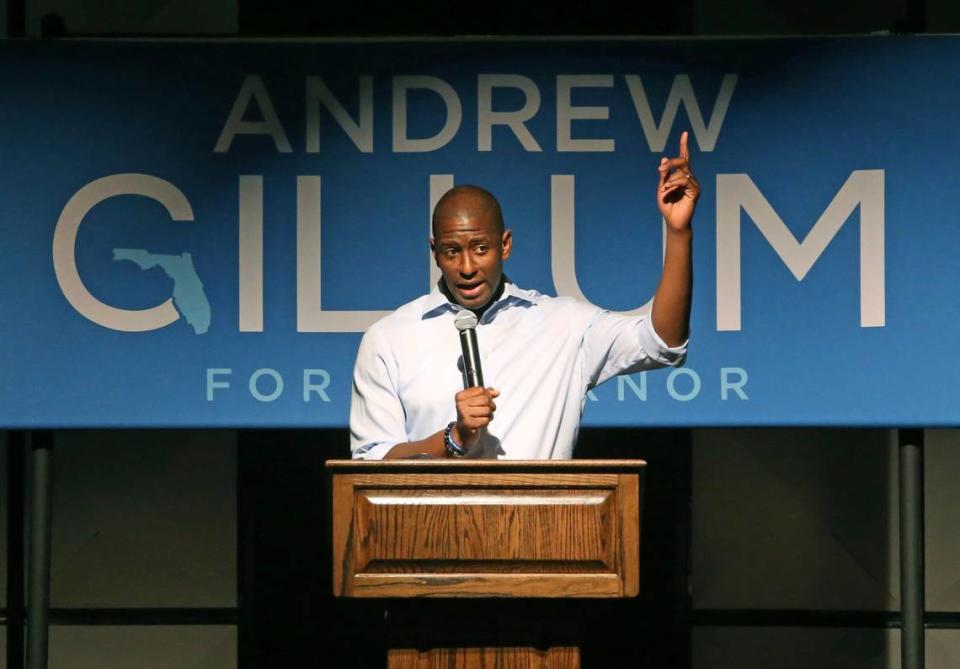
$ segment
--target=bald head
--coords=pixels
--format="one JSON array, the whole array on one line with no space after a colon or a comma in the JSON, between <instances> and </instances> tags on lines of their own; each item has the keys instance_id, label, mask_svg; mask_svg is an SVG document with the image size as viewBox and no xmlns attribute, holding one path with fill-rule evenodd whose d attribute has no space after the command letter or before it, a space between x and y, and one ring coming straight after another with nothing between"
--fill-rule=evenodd
<instances>
[{"instance_id":1,"label":"bald head","mask_svg":"<svg viewBox=\"0 0 960 669\"><path fill-rule=\"evenodd\" d=\"M494 196L484 189L473 185L461 185L451 189L442 196L435 207L432 217L432 232L434 237L438 237L438 224L444 220L476 220L483 219L492 220L497 236L502 235L504 228L502 213L499 204Z\"/></svg>"},{"instance_id":2,"label":"bald head","mask_svg":"<svg viewBox=\"0 0 960 669\"><path fill-rule=\"evenodd\" d=\"M512 246L512 233L505 229L499 204L489 192L476 186L465 185L451 189L440 198L433 212L430 246L447 293L457 303L480 314L491 302L501 289L503 278L502 263L510 257Z\"/></svg>"}]
</instances>

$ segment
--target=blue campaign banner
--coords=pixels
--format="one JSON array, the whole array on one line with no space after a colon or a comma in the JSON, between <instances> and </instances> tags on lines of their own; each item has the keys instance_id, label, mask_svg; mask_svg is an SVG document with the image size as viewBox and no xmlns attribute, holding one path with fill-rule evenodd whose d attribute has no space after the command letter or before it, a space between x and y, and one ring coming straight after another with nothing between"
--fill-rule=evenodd
<instances>
[{"instance_id":1,"label":"blue campaign banner","mask_svg":"<svg viewBox=\"0 0 960 669\"><path fill-rule=\"evenodd\" d=\"M7 427L110 426L343 426L347 422L353 361L362 331L383 314L428 291L435 276L427 246L431 205L452 183L479 183L499 197L515 243L505 271L521 287L577 296L618 312L643 308L656 288L662 251L662 226L654 199L658 159L676 153L680 132L690 130L693 165L704 190L695 219L695 290L690 351L686 367L615 379L594 391L586 410L587 425L956 425L960 355L953 343L960 262L958 131L960 38L888 37L828 39L736 40L213 42L107 42L5 43L0 46L0 302L4 312L0 368L0 425Z\"/></svg>"}]
</instances>

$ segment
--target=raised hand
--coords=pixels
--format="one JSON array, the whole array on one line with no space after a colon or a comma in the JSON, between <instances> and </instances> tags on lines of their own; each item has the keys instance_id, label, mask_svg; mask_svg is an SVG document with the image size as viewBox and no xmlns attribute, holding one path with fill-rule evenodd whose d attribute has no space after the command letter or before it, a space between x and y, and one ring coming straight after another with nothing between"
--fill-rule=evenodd
<instances>
[{"instance_id":1,"label":"raised hand","mask_svg":"<svg viewBox=\"0 0 960 669\"><path fill-rule=\"evenodd\" d=\"M657 195L658 207L669 228L678 231L689 229L700 190L699 185L691 171L690 158L688 147L688 134L685 130L680 137L680 156L670 159L663 157L658 168L659 176Z\"/></svg>"},{"instance_id":2,"label":"raised hand","mask_svg":"<svg viewBox=\"0 0 960 669\"><path fill-rule=\"evenodd\" d=\"M457 412L457 418L456 431L461 445L468 450L474 446L479 440L481 430L492 421L496 407L494 400L501 393L493 388L471 387L457 393L455 397Z\"/></svg>"}]
</instances>

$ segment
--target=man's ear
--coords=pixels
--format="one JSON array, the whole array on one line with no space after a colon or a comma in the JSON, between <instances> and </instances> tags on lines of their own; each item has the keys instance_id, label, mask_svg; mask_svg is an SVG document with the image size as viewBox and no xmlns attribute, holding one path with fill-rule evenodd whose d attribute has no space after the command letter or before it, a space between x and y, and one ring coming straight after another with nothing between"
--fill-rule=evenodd
<instances>
[{"instance_id":1,"label":"man's ear","mask_svg":"<svg viewBox=\"0 0 960 669\"><path fill-rule=\"evenodd\" d=\"M502 239L502 259L505 260L508 258L512 249L512 231L508 229L503 232Z\"/></svg>"},{"instance_id":2,"label":"man's ear","mask_svg":"<svg viewBox=\"0 0 960 669\"><path fill-rule=\"evenodd\" d=\"M439 261L437 257L437 251L436 244L434 238L430 237L428 241L430 250L434 258L435 263L438 267L440 266Z\"/></svg>"}]
</instances>

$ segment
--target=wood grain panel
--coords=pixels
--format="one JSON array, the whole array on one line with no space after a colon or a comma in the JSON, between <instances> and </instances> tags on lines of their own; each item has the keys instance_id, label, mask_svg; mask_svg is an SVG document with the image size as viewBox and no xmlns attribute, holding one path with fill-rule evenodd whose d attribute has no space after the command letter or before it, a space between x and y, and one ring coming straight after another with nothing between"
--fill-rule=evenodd
<instances>
[{"instance_id":1,"label":"wood grain panel","mask_svg":"<svg viewBox=\"0 0 960 669\"><path fill-rule=\"evenodd\" d=\"M434 472L414 473L364 473L350 474L356 486L367 488L383 487L388 488L404 488L414 490L421 488L446 487L457 489L477 487L484 488L509 487L542 487L546 484L553 488L581 489L585 487L615 487L619 481L619 473L582 473L578 474L559 472L550 474L540 473L500 473L495 470L490 472L441 473Z\"/></svg>"},{"instance_id":2,"label":"wood grain panel","mask_svg":"<svg viewBox=\"0 0 960 669\"><path fill-rule=\"evenodd\" d=\"M367 562L355 565L358 570L367 571L379 562L407 563L413 571L430 571L432 563L471 561L480 566L470 571L499 571L503 562L520 561L528 563L547 562L569 562L572 569L577 564L589 564L592 572L599 566L607 571L614 569L616 556L609 529L616 519L615 490L578 491L547 489L532 490L506 489L476 493L444 489L421 488L416 491L391 490L387 492L355 489L355 504L358 511L357 540L369 547L363 556ZM417 561L427 562L423 569L416 569Z\"/></svg>"},{"instance_id":3,"label":"wood grain panel","mask_svg":"<svg viewBox=\"0 0 960 669\"><path fill-rule=\"evenodd\" d=\"M578 574L479 573L460 572L449 574L356 574L349 584L348 597L397 597L420 598L443 597L468 597L491 598L518 597L557 598L602 597L612 598L625 596L623 584L620 576L614 573Z\"/></svg>"},{"instance_id":4,"label":"wood grain panel","mask_svg":"<svg viewBox=\"0 0 960 669\"><path fill-rule=\"evenodd\" d=\"M333 466L334 537L334 594L357 597L619 597L635 595L639 586L639 473L643 463L631 462L621 474L609 470L609 464L586 467L555 462L518 472L516 462L506 467L495 461L456 469L432 464L423 471L407 466Z\"/></svg>"},{"instance_id":5,"label":"wood grain panel","mask_svg":"<svg viewBox=\"0 0 960 669\"><path fill-rule=\"evenodd\" d=\"M623 580L623 597L634 597L639 594L640 532L640 522L642 507L639 476L632 474L623 474L619 476L618 497L620 516L618 526L621 535L616 547L619 552L618 565L625 565L622 570Z\"/></svg>"},{"instance_id":6,"label":"wood grain panel","mask_svg":"<svg viewBox=\"0 0 960 669\"><path fill-rule=\"evenodd\" d=\"M579 649L570 647L556 647L545 650L530 648L481 648L435 649L424 651L409 649L390 650L388 654L388 669L579 669L580 665Z\"/></svg>"}]
</instances>

